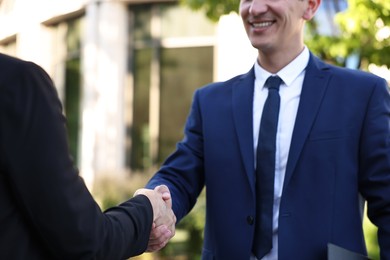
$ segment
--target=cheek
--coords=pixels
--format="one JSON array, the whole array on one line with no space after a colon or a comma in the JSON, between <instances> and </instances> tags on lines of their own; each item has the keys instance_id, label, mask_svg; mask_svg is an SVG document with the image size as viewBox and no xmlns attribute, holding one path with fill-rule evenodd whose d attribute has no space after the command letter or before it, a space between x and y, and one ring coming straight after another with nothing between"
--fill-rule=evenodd
<instances>
[{"instance_id":1,"label":"cheek","mask_svg":"<svg viewBox=\"0 0 390 260\"><path fill-rule=\"evenodd\" d=\"M248 13L249 7L248 9L247 4L243 3L245 4L241 4L238 11L239 11L240 16L243 17L247 15Z\"/></svg>"}]
</instances>

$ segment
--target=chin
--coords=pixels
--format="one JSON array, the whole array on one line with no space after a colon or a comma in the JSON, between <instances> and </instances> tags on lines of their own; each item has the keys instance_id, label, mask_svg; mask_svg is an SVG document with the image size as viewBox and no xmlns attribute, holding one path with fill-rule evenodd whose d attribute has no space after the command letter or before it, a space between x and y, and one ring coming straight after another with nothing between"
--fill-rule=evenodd
<instances>
[{"instance_id":1,"label":"chin","mask_svg":"<svg viewBox=\"0 0 390 260\"><path fill-rule=\"evenodd\" d=\"M270 50L272 49L272 45L268 43L264 43L254 42L252 41L251 43L254 48L260 51L265 51Z\"/></svg>"}]
</instances>

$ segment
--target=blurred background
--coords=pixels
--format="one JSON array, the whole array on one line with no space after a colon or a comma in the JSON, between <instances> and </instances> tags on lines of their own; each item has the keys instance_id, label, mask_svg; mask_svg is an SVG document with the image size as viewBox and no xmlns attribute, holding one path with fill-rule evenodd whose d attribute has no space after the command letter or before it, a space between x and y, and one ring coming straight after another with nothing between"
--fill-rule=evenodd
<instances>
[{"instance_id":1,"label":"blurred background","mask_svg":"<svg viewBox=\"0 0 390 260\"><path fill-rule=\"evenodd\" d=\"M210 82L224 80L249 70L253 65L257 54L248 41L241 21L237 13L239 0L153 0L0 0L0 52L35 62L47 71L55 83L66 114L70 148L76 164L87 185L103 209L116 204L132 195L137 188L142 187L163 161L175 148L176 142L183 138L183 129L195 89ZM305 39L307 45L317 55L333 64L372 72L390 81L390 0L323 0L320 9L314 20L307 25ZM200 259L204 220L204 193L192 211L178 226L177 234L169 245L159 253L145 253L136 259ZM370 258L379 259L375 227L364 217L364 226Z\"/></svg>"}]
</instances>

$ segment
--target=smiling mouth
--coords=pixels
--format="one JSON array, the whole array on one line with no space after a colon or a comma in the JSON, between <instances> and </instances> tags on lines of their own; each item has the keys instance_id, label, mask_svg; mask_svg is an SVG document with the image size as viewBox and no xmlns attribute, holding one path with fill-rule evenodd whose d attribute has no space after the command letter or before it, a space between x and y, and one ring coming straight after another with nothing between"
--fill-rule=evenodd
<instances>
[{"instance_id":1,"label":"smiling mouth","mask_svg":"<svg viewBox=\"0 0 390 260\"><path fill-rule=\"evenodd\" d=\"M271 26L274 22L268 21L267 22L263 22L255 23L254 22L250 23L254 28L263 28Z\"/></svg>"}]
</instances>

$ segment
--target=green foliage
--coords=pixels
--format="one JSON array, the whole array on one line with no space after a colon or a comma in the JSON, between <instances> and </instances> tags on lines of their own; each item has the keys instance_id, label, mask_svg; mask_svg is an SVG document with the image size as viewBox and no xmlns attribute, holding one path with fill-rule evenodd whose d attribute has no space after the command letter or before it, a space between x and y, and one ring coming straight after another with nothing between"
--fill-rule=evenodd
<instances>
[{"instance_id":1,"label":"green foliage","mask_svg":"<svg viewBox=\"0 0 390 260\"><path fill-rule=\"evenodd\" d=\"M368 63L373 63L379 65L390 65L390 57L388 54L390 51L390 27L388 26L390 23L390 1L386 0L349 0L349 7L347 11L336 16L336 21L340 26L342 33L341 37L345 38L345 47L349 53L358 52L362 58L366 59Z\"/></svg>"},{"instance_id":2,"label":"green foliage","mask_svg":"<svg viewBox=\"0 0 390 260\"><path fill-rule=\"evenodd\" d=\"M365 69L368 64L373 63L379 65L390 65L390 55L387 54L390 52L390 21L390 1L386 0L348 0L348 6L347 10L336 15L334 21L339 29L339 34L332 36L318 35L318 26L315 19L308 24L308 32L306 35L306 41L311 50L322 58L329 61L343 65L343 63L348 56L357 55L360 57L360 67Z\"/></svg>"},{"instance_id":3,"label":"green foliage","mask_svg":"<svg viewBox=\"0 0 390 260\"><path fill-rule=\"evenodd\" d=\"M206 204L205 195L205 191L203 191L199 197L196 204L191 212L179 223L178 228L182 228L188 231L189 237L187 243L187 251L189 255L190 255L192 259L200 259L203 241L203 233L205 221Z\"/></svg>"},{"instance_id":4,"label":"green foliage","mask_svg":"<svg viewBox=\"0 0 390 260\"><path fill-rule=\"evenodd\" d=\"M364 233L369 257L373 260L378 260L380 259L378 243L377 238L377 227L372 224L369 220L365 214L365 217L363 223Z\"/></svg>"}]
</instances>

